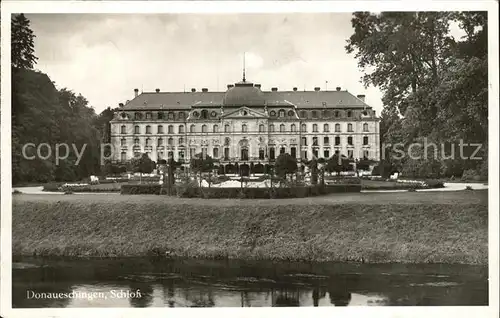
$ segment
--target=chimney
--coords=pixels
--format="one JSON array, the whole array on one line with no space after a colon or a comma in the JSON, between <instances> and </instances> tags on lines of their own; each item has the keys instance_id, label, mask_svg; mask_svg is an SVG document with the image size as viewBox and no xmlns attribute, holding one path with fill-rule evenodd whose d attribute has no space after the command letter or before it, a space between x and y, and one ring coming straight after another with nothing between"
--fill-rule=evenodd
<instances>
[{"instance_id":1,"label":"chimney","mask_svg":"<svg viewBox=\"0 0 500 318\"><path fill-rule=\"evenodd\" d=\"M136 88L135 87L134 92L135 97L137 97L139 94L139 90L140 89Z\"/></svg>"},{"instance_id":2,"label":"chimney","mask_svg":"<svg viewBox=\"0 0 500 318\"><path fill-rule=\"evenodd\" d=\"M202 88L202 92L208 92L208 88Z\"/></svg>"},{"instance_id":3,"label":"chimney","mask_svg":"<svg viewBox=\"0 0 500 318\"><path fill-rule=\"evenodd\" d=\"M123 103L119 103L119 107L123 107L125 105Z\"/></svg>"},{"instance_id":4,"label":"chimney","mask_svg":"<svg viewBox=\"0 0 500 318\"><path fill-rule=\"evenodd\" d=\"M357 95L357 98L364 102L365 102L365 95L363 94L359 94L361 95Z\"/></svg>"},{"instance_id":5,"label":"chimney","mask_svg":"<svg viewBox=\"0 0 500 318\"><path fill-rule=\"evenodd\" d=\"M196 92L196 90L197 89L193 88L192 87L191 92Z\"/></svg>"},{"instance_id":6,"label":"chimney","mask_svg":"<svg viewBox=\"0 0 500 318\"><path fill-rule=\"evenodd\" d=\"M293 87L293 91L297 91L298 90L297 87Z\"/></svg>"},{"instance_id":7,"label":"chimney","mask_svg":"<svg viewBox=\"0 0 500 318\"><path fill-rule=\"evenodd\" d=\"M320 91L320 87L315 87L314 90L316 91Z\"/></svg>"},{"instance_id":8,"label":"chimney","mask_svg":"<svg viewBox=\"0 0 500 318\"><path fill-rule=\"evenodd\" d=\"M228 84L227 87L229 89L234 87L234 85L232 84Z\"/></svg>"},{"instance_id":9,"label":"chimney","mask_svg":"<svg viewBox=\"0 0 500 318\"><path fill-rule=\"evenodd\" d=\"M261 88L261 84L256 84L253 86L259 89Z\"/></svg>"},{"instance_id":10,"label":"chimney","mask_svg":"<svg viewBox=\"0 0 500 318\"><path fill-rule=\"evenodd\" d=\"M278 88L277 87L273 87L271 90L274 92L278 91Z\"/></svg>"},{"instance_id":11,"label":"chimney","mask_svg":"<svg viewBox=\"0 0 500 318\"><path fill-rule=\"evenodd\" d=\"M155 93L157 93L161 92L160 91L159 87L158 89L157 87L155 91L157 92Z\"/></svg>"},{"instance_id":12,"label":"chimney","mask_svg":"<svg viewBox=\"0 0 500 318\"><path fill-rule=\"evenodd\" d=\"M341 87L336 87L336 91L340 91L341 89Z\"/></svg>"}]
</instances>

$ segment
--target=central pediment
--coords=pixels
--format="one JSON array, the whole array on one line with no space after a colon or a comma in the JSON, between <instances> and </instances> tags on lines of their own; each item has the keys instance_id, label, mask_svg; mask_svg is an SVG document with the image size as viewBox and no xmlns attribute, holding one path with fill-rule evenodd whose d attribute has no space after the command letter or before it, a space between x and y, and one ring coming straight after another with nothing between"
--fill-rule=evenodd
<instances>
[{"instance_id":1,"label":"central pediment","mask_svg":"<svg viewBox=\"0 0 500 318\"><path fill-rule=\"evenodd\" d=\"M268 115L265 114L265 112L258 111L244 106L239 108L235 110L230 111L222 116L220 117L225 118L249 119L268 118Z\"/></svg>"}]
</instances>

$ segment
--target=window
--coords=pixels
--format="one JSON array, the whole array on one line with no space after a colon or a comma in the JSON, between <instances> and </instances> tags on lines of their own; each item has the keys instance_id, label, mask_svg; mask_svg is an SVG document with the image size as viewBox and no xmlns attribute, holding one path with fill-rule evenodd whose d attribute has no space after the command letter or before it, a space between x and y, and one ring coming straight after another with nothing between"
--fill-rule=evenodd
<instances>
[{"instance_id":1,"label":"window","mask_svg":"<svg viewBox=\"0 0 500 318\"><path fill-rule=\"evenodd\" d=\"M247 125L246 124L242 124L242 132L247 132Z\"/></svg>"},{"instance_id":2,"label":"window","mask_svg":"<svg viewBox=\"0 0 500 318\"><path fill-rule=\"evenodd\" d=\"M281 147L280 150L280 154L285 154L286 150L285 147Z\"/></svg>"},{"instance_id":3,"label":"window","mask_svg":"<svg viewBox=\"0 0 500 318\"><path fill-rule=\"evenodd\" d=\"M247 160L249 159L248 154L248 149L246 148L242 148L241 151L241 160Z\"/></svg>"},{"instance_id":4,"label":"window","mask_svg":"<svg viewBox=\"0 0 500 318\"><path fill-rule=\"evenodd\" d=\"M348 125L348 132L353 132L353 126L350 122Z\"/></svg>"},{"instance_id":5,"label":"window","mask_svg":"<svg viewBox=\"0 0 500 318\"><path fill-rule=\"evenodd\" d=\"M163 126L162 125L158 125L157 129L157 133L159 134L163 134Z\"/></svg>"},{"instance_id":6,"label":"window","mask_svg":"<svg viewBox=\"0 0 500 318\"><path fill-rule=\"evenodd\" d=\"M122 134L126 134L126 127L127 126L123 125L121 127L120 133Z\"/></svg>"},{"instance_id":7,"label":"window","mask_svg":"<svg viewBox=\"0 0 500 318\"><path fill-rule=\"evenodd\" d=\"M175 116L173 112L169 112L168 115L168 119L170 120L174 120Z\"/></svg>"},{"instance_id":8,"label":"window","mask_svg":"<svg viewBox=\"0 0 500 318\"><path fill-rule=\"evenodd\" d=\"M184 145L184 141L183 137L181 137L178 139L179 145L180 146L186 146Z\"/></svg>"},{"instance_id":9,"label":"window","mask_svg":"<svg viewBox=\"0 0 500 318\"><path fill-rule=\"evenodd\" d=\"M196 111L195 110L192 114L194 118L198 118L199 117L199 113Z\"/></svg>"},{"instance_id":10,"label":"window","mask_svg":"<svg viewBox=\"0 0 500 318\"><path fill-rule=\"evenodd\" d=\"M313 158L319 158L319 153L317 148L314 148L313 151Z\"/></svg>"},{"instance_id":11,"label":"window","mask_svg":"<svg viewBox=\"0 0 500 318\"><path fill-rule=\"evenodd\" d=\"M335 111L334 113L334 117L338 118L340 115L339 111Z\"/></svg>"},{"instance_id":12,"label":"window","mask_svg":"<svg viewBox=\"0 0 500 318\"><path fill-rule=\"evenodd\" d=\"M202 127L202 133L206 133L207 131L207 125L203 124Z\"/></svg>"},{"instance_id":13,"label":"window","mask_svg":"<svg viewBox=\"0 0 500 318\"><path fill-rule=\"evenodd\" d=\"M281 109L280 111L279 109L279 117L285 117L285 110Z\"/></svg>"},{"instance_id":14,"label":"window","mask_svg":"<svg viewBox=\"0 0 500 318\"><path fill-rule=\"evenodd\" d=\"M285 126L286 125L282 124L280 126L280 132L285 132Z\"/></svg>"},{"instance_id":15,"label":"window","mask_svg":"<svg viewBox=\"0 0 500 318\"><path fill-rule=\"evenodd\" d=\"M184 158L184 150L183 152L182 150L178 152L178 157L181 162Z\"/></svg>"},{"instance_id":16,"label":"window","mask_svg":"<svg viewBox=\"0 0 500 318\"><path fill-rule=\"evenodd\" d=\"M139 120L142 118L141 113L137 112L135 113L134 114L134 119Z\"/></svg>"},{"instance_id":17,"label":"window","mask_svg":"<svg viewBox=\"0 0 500 318\"><path fill-rule=\"evenodd\" d=\"M347 117L350 117L348 118L352 117L352 111L348 111L347 113Z\"/></svg>"},{"instance_id":18,"label":"window","mask_svg":"<svg viewBox=\"0 0 500 318\"><path fill-rule=\"evenodd\" d=\"M289 117L293 117L294 115L294 111L290 110L289 112L288 110L288 115Z\"/></svg>"},{"instance_id":19,"label":"window","mask_svg":"<svg viewBox=\"0 0 500 318\"><path fill-rule=\"evenodd\" d=\"M275 131L274 126L275 125L271 124L269 126L269 132L274 132Z\"/></svg>"},{"instance_id":20,"label":"window","mask_svg":"<svg viewBox=\"0 0 500 318\"><path fill-rule=\"evenodd\" d=\"M193 133L195 132L195 126L193 123L190 127L190 132Z\"/></svg>"},{"instance_id":21,"label":"window","mask_svg":"<svg viewBox=\"0 0 500 318\"><path fill-rule=\"evenodd\" d=\"M328 159L330 157L329 152L329 150L324 150L324 158Z\"/></svg>"},{"instance_id":22,"label":"window","mask_svg":"<svg viewBox=\"0 0 500 318\"><path fill-rule=\"evenodd\" d=\"M213 148L213 158L218 158L219 154L219 149L217 148Z\"/></svg>"},{"instance_id":23,"label":"window","mask_svg":"<svg viewBox=\"0 0 500 318\"><path fill-rule=\"evenodd\" d=\"M324 110L323 112L323 116L329 118L327 117L331 117L331 111L329 110Z\"/></svg>"},{"instance_id":24,"label":"window","mask_svg":"<svg viewBox=\"0 0 500 318\"><path fill-rule=\"evenodd\" d=\"M227 123L224 127L224 132L229 132L230 131L230 127Z\"/></svg>"},{"instance_id":25,"label":"window","mask_svg":"<svg viewBox=\"0 0 500 318\"><path fill-rule=\"evenodd\" d=\"M329 137L324 137L324 142L323 140L324 145L329 145Z\"/></svg>"},{"instance_id":26,"label":"window","mask_svg":"<svg viewBox=\"0 0 500 318\"><path fill-rule=\"evenodd\" d=\"M300 114L301 119L302 118L306 118L307 116L307 112L305 111L301 111Z\"/></svg>"},{"instance_id":27,"label":"window","mask_svg":"<svg viewBox=\"0 0 500 318\"><path fill-rule=\"evenodd\" d=\"M184 120L185 118L185 113L184 112L180 112L178 115L179 120Z\"/></svg>"},{"instance_id":28,"label":"window","mask_svg":"<svg viewBox=\"0 0 500 318\"><path fill-rule=\"evenodd\" d=\"M269 156L270 160L275 160L275 149L276 148L272 147L270 148L269 149Z\"/></svg>"},{"instance_id":29,"label":"window","mask_svg":"<svg viewBox=\"0 0 500 318\"><path fill-rule=\"evenodd\" d=\"M276 112L275 111L271 111L270 114L271 117L275 117L276 116Z\"/></svg>"},{"instance_id":30,"label":"window","mask_svg":"<svg viewBox=\"0 0 500 318\"><path fill-rule=\"evenodd\" d=\"M296 132L296 125L294 124L291 125L291 130L292 132Z\"/></svg>"},{"instance_id":31,"label":"window","mask_svg":"<svg viewBox=\"0 0 500 318\"><path fill-rule=\"evenodd\" d=\"M218 114L214 111L211 112L211 117L216 117L217 115Z\"/></svg>"},{"instance_id":32,"label":"window","mask_svg":"<svg viewBox=\"0 0 500 318\"><path fill-rule=\"evenodd\" d=\"M366 160L369 158L369 152L368 150L364 150L363 153L363 159Z\"/></svg>"},{"instance_id":33,"label":"window","mask_svg":"<svg viewBox=\"0 0 500 318\"><path fill-rule=\"evenodd\" d=\"M296 158L296 147L291 147L290 149L291 155L293 158Z\"/></svg>"},{"instance_id":34,"label":"window","mask_svg":"<svg viewBox=\"0 0 500 318\"><path fill-rule=\"evenodd\" d=\"M341 130L340 128L340 124L336 123L338 124L335 124L335 132L340 132Z\"/></svg>"},{"instance_id":35,"label":"window","mask_svg":"<svg viewBox=\"0 0 500 318\"><path fill-rule=\"evenodd\" d=\"M307 150L302 150L302 158L305 160L309 159L308 158L308 154Z\"/></svg>"},{"instance_id":36,"label":"window","mask_svg":"<svg viewBox=\"0 0 500 318\"><path fill-rule=\"evenodd\" d=\"M182 125L181 124L178 128L178 132L180 133L184 133L184 126Z\"/></svg>"},{"instance_id":37,"label":"window","mask_svg":"<svg viewBox=\"0 0 500 318\"><path fill-rule=\"evenodd\" d=\"M135 138L134 141L134 145L139 145L140 143L140 142L139 138Z\"/></svg>"},{"instance_id":38,"label":"window","mask_svg":"<svg viewBox=\"0 0 500 318\"><path fill-rule=\"evenodd\" d=\"M229 148L224 148L224 160L229 160L230 156Z\"/></svg>"},{"instance_id":39,"label":"window","mask_svg":"<svg viewBox=\"0 0 500 318\"><path fill-rule=\"evenodd\" d=\"M158 147L162 147L163 145L163 140L164 139L160 138L158 140Z\"/></svg>"},{"instance_id":40,"label":"window","mask_svg":"<svg viewBox=\"0 0 500 318\"><path fill-rule=\"evenodd\" d=\"M329 132L329 125L328 124L324 124L324 132Z\"/></svg>"},{"instance_id":41,"label":"window","mask_svg":"<svg viewBox=\"0 0 500 318\"><path fill-rule=\"evenodd\" d=\"M126 140L127 139L123 138L121 140L121 146L126 146Z\"/></svg>"},{"instance_id":42,"label":"window","mask_svg":"<svg viewBox=\"0 0 500 318\"><path fill-rule=\"evenodd\" d=\"M264 160L265 156L265 150L261 148L260 150L259 148L259 160Z\"/></svg>"},{"instance_id":43,"label":"window","mask_svg":"<svg viewBox=\"0 0 500 318\"><path fill-rule=\"evenodd\" d=\"M151 145L151 139L150 138L146 138L145 146L148 147Z\"/></svg>"},{"instance_id":44,"label":"window","mask_svg":"<svg viewBox=\"0 0 500 318\"><path fill-rule=\"evenodd\" d=\"M201 113L201 118L203 119L207 119L208 117L208 111L206 110L202 110Z\"/></svg>"},{"instance_id":45,"label":"window","mask_svg":"<svg viewBox=\"0 0 500 318\"><path fill-rule=\"evenodd\" d=\"M318 132L318 125L317 124L313 124L313 132Z\"/></svg>"},{"instance_id":46,"label":"window","mask_svg":"<svg viewBox=\"0 0 500 318\"><path fill-rule=\"evenodd\" d=\"M264 132L265 130L264 126L265 127L263 124L260 124L259 127L259 132Z\"/></svg>"},{"instance_id":47,"label":"window","mask_svg":"<svg viewBox=\"0 0 500 318\"><path fill-rule=\"evenodd\" d=\"M140 134L140 128L137 124L134 128L134 134Z\"/></svg>"},{"instance_id":48,"label":"window","mask_svg":"<svg viewBox=\"0 0 500 318\"><path fill-rule=\"evenodd\" d=\"M163 112L158 112L157 115L158 120L159 119L163 119L163 114L164 116Z\"/></svg>"},{"instance_id":49,"label":"window","mask_svg":"<svg viewBox=\"0 0 500 318\"><path fill-rule=\"evenodd\" d=\"M174 132L174 128L173 125L168 125L168 133L171 134Z\"/></svg>"},{"instance_id":50,"label":"window","mask_svg":"<svg viewBox=\"0 0 500 318\"><path fill-rule=\"evenodd\" d=\"M174 157L174 152L173 151L169 151L167 155L168 160L169 159L173 159Z\"/></svg>"},{"instance_id":51,"label":"window","mask_svg":"<svg viewBox=\"0 0 500 318\"><path fill-rule=\"evenodd\" d=\"M313 137L313 146L318 146L318 137Z\"/></svg>"},{"instance_id":52,"label":"window","mask_svg":"<svg viewBox=\"0 0 500 318\"><path fill-rule=\"evenodd\" d=\"M363 132L368 132L369 130L368 129L368 125L369 124L365 123L363 125Z\"/></svg>"},{"instance_id":53,"label":"window","mask_svg":"<svg viewBox=\"0 0 500 318\"><path fill-rule=\"evenodd\" d=\"M312 118L317 118L317 111L312 111L311 116L312 114Z\"/></svg>"},{"instance_id":54,"label":"window","mask_svg":"<svg viewBox=\"0 0 500 318\"><path fill-rule=\"evenodd\" d=\"M213 131L214 133L218 133L219 129L218 130L218 125L214 125L213 127Z\"/></svg>"},{"instance_id":55,"label":"window","mask_svg":"<svg viewBox=\"0 0 500 318\"><path fill-rule=\"evenodd\" d=\"M147 125L146 128L146 134L151 134L151 126Z\"/></svg>"},{"instance_id":56,"label":"window","mask_svg":"<svg viewBox=\"0 0 500 318\"><path fill-rule=\"evenodd\" d=\"M126 152L121 152L121 160L122 162L126 161Z\"/></svg>"},{"instance_id":57,"label":"window","mask_svg":"<svg viewBox=\"0 0 500 318\"><path fill-rule=\"evenodd\" d=\"M147 112L146 115L146 119L152 119L152 113L151 112Z\"/></svg>"},{"instance_id":58,"label":"window","mask_svg":"<svg viewBox=\"0 0 500 318\"><path fill-rule=\"evenodd\" d=\"M348 138L348 145L352 145L351 146L353 145L353 138L354 137L350 136Z\"/></svg>"},{"instance_id":59,"label":"window","mask_svg":"<svg viewBox=\"0 0 500 318\"><path fill-rule=\"evenodd\" d=\"M173 146L174 145L174 141L173 138L169 137L171 138L168 138L168 146Z\"/></svg>"},{"instance_id":60,"label":"window","mask_svg":"<svg viewBox=\"0 0 500 318\"><path fill-rule=\"evenodd\" d=\"M353 150L348 150L347 153L348 153L348 157L349 159L353 159Z\"/></svg>"},{"instance_id":61,"label":"window","mask_svg":"<svg viewBox=\"0 0 500 318\"><path fill-rule=\"evenodd\" d=\"M307 138L306 137L302 137L301 140L302 140L302 144L303 146L307 146Z\"/></svg>"},{"instance_id":62,"label":"window","mask_svg":"<svg viewBox=\"0 0 500 318\"><path fill-rule=\"evenodd\" d=\"M337 136L335 138L335 146L340 146L340 138L341 137Z\"/></svg>"},{"instance_id":63,"label":"window","mask_svg":"<svg viewBox=\"0 0 500 318\"><path fill-rule=\"evenodd\" d=\"M307 132L307 128L306 124L302 124L301 127L301 131L303 132Z\"/></svg>"},{"instance_id":64,"label":"window","mask_svg":"<svg viewBox=\"0 0 500 318\"><path fill-rule=\"evenodd\" d=\"M363 145L368 145L369 143L369 137L368 136L364 136L363 139Z\"/></svg>"}]
</instances>

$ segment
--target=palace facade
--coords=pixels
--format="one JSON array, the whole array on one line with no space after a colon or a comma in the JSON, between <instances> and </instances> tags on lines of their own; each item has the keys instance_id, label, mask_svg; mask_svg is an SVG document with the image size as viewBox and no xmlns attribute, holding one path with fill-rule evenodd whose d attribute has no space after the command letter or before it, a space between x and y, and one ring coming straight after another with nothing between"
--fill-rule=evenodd
<instances>
[{"instance_id":1,"label":"palace facade","mask_svg":"<svg viewBox=\"0 0 500 318\"><path fill-rule=\"evenodd\" d=\"M146 92L139 94L138 88L134 90L135 95L133 99L121 105L111 122L111 139L115 161L127 161L144 152L154 161L171 157L186 164L196 154L205 153L218 160L221 169L231 168L235 165L257 167L271 165L280 153L288 153L301 162L310 160L314 157L327 159L337 153L353 159L364 159L380 160L379 146L379 119L372 108L365 103L364 95L355 96L339 87L332 91L322 91L318 86L312 91L300 91L295 88L290 91L279 91L277 87L267 91L261 91L261 85L248 82L244 76L242 81L228 86L226 92L211 92L204 88L200 91L193 89L188 92Z\"/></svg>"}]
</instances>

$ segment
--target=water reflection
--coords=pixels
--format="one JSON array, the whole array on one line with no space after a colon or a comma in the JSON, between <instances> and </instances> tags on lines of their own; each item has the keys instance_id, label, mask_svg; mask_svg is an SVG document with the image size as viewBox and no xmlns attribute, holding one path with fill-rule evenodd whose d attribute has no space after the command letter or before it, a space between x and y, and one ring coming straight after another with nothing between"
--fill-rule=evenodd
<instances>
[{"instance_id":1,"label":"water reflection","mask_svg":"<svg viewBox=\"0 0 500 318\"><path fill-rule=\"evenodd\" d=\"M184 260L153 262L144 259L82 260L25 258L21 260L31 266L16 266L13 270L13 307L33 308L41 307L239 307L274 306L278 307L317 306L412 305L487 305L488 300L487 281L487 267L427 265L413 266L398 265L314 264L293 263L281 264L266 262L253 263L243 262ZM40 295L67 294L75 297L37 297L26 297L30 293Z\"/></svg>"}]
</instances>

